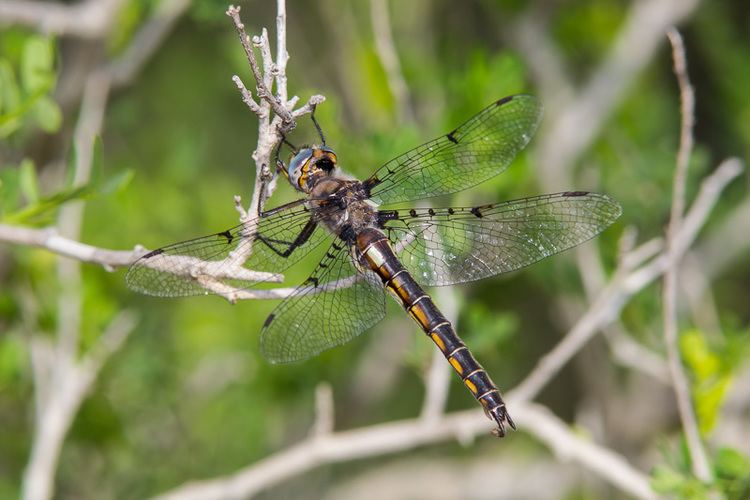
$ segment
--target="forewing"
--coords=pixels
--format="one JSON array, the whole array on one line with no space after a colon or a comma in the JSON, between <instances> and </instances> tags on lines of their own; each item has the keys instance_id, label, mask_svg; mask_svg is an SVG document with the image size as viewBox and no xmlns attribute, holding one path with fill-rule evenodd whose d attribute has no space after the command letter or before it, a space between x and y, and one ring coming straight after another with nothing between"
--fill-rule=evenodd
<instances>
[{"instance_id":1,"label":"forewing","mask_svg":"<svg viewBox=\"0 0 750 500\"><path fill-rule=\"evenodd\" d=\"M361 273L352 265L349 249L340 239L333 244L312 275L275 309L267 319L261 333L261 349L265 358L272 363L285 363L306 359L333 347L346 343L381 320L385 314L385 296L382 285L376 276L368 271Z\"/></svg>"},{"instance_id":2,"label":"forewing","mask_svg":"<svg viewBox=\"0 0 750 500\"><path fill-rule=\"evenodd\" d=\"M375 172L364 184L369 187L373 200L381 204L395 203L431 197L459 191L480 183L504 171L518 153L527 145L534 133L541 117L541 104L531 95L515 95L497 101L448 134L426 143L391 160Z\"/></svg>"},{"instance_id":3,"label":"forewing","mask_svg":"<svg viewBox=\"0 0 750 500\"><path fill-rule=\"evenodd\" d=\"M235 289L245 288L272 278L299 260L329 235L323 228L310 228L312 214L303 206L278 211L272 215L259 217L256 224L249 222L218 233L166 246L148 253L133 263L126 275L126 284L133 290L150 295L165 297L174 297L214 293ZM312 230L306 242L289 252L298 236L307 227ZM249 259L246 254L251 250Z\"/></svg>"},{"instance_id":4,"label":"forewing","mask_svg":"<svg viewBox=\"0 0 750 500\"><path fill-rule=\"evenodd\" d=\"M549 256L573 247L597 235L615 221L621 214L621 205L605 195L585 192L565 192L470 208L426 209L401 210L389 212L392 218L385 223L385 228L402 262L418 282L429 287L472 281L522 268Z\"/></svg>"}]
</instances>

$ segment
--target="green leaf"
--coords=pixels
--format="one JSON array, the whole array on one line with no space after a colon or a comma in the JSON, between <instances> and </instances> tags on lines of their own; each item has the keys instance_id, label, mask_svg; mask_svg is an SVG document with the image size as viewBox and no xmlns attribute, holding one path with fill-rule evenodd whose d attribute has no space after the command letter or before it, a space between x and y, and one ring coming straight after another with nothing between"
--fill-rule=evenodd
<instances>
[{"instance_id":1,"label":"green leaf","mask_svg":"<svg viewBox=\"0 0 750 500\"><path fill-rule=\"evenodd\" d=\"M29 38L24 46L20 67L20 78L22 87L27 94L32 94L43 89L46 91L53 87L55 81L54 64L54 49L51 39L35 36Z\"/></svg>"},{"instance_id":2,"label":"green leaf","mask_svg":"<svg viewBox=\"0 0 750 500\"><path fill-rule=\"evenodd\" d=\"M112 176L105 181L97 188L97 192L101 195L107 195L122 191L127 187L135 175L135 171L131 169L126 169Z\"/></svg>"},{"instance_id":3,"label":"green leaf","mask_svg":"<svg viewBox=\"0 0 750 500\"><path fill-rule=\"evenodd\" d=\"M717 451L714 461L714 466L717 476L728 478L741 478L750 476L750 459L737 450L730 448L722 448Z\"/></svg>"},{"instance_id":4,"label":"green leaf","mask_svg":"<svg viewBox=\"0 0 750 500\"><path fill-rule=\"evenodd\" d=\"M684 360L694 373L699 380L704 380L714 375L719 371L721 363L719 359L710 349L702 332L695 330L689 330L680 336L680 346Z\"/></svg>"},{"instance_id":5,"label":"green leaf","mask_svg":"<svg viewBox=\"0 0 750 500\"><path fill-rule=\"evenodd\" d=\"M33 113L37 123L45 132L52 133L56 132L59 129L62 122L62 113L56 102L47 96L41 96L36 102L33 108Z\"/></svg>"},{"instance_id":6,"label":"green leaf","mask_svg":"<svg viewBox=\"0 0 750 500\"><path fill-rule=\"evenodd\" d=\"M0 59L0 137L6 137L17 130L21 126L21 121L19 117L13 117L11 113L20 106L21 100L20 92L12 66L7 60Z\"/></svg>"},{"instance_id":7,"label":"green leaf","mask_svg":"<svg viewBox=\"0 0 750 500\"><path fill-rule=\"evenodd\" d=\"M680 336L680 347L684 361L693 374L692 387L693 397L701 433L706 436L714 428L732 379L731 364L711 348L702 332L698 330L689 330Z\"/></svg>"},{"instance_id":8,"label":"green leaf","mask_svg":"<svg viewBox=\"0 0 750 500\"><path fill-rule=\"evenodd\" d=\"M3 219L4 222L14 224L30 223L39 222L42 218L51 216L52 212L68 201L87 198L92 194L92 188L88 185L76 188L64 190L45 198L41 199L36 203L29 205L16 212L6 215Z\"/></svg>"},{"instance_id":9,"label":"green leaf","mask_svg":"<svg viewBox=\"0 0 750 500\"><path fill-rule=\"evenodd\" d=\"M5 113L18 107L21 100L20 95L20 90L18 87L14 71L12 66L6 59L0 59L0 113Z\"/></svg>"},{"instance_id":10,"label":"green leaf","mask_svg":"<svg viewBox=\"0 0 750 500\"><path fill-rule=\"evenodd\" d=\"M36 203L39 199L39 194L38 179L36 173L36 169L33 161L29 159L24 159L19 168L19 186L23 195L28 203Z\"/></svg>"},{"instance_id":11,"label":"green leaf","mask_svg":"<svg viewBox=\"0 0 750 500\"><path fill-rule=\"evenodd\" d=\"M737 450L730 448L722 448L717 451L713 462L716 479L721 491L724 493L726 498L730 500L738 500L750 498L750 459Z\"/></svg>"}]
</instances>

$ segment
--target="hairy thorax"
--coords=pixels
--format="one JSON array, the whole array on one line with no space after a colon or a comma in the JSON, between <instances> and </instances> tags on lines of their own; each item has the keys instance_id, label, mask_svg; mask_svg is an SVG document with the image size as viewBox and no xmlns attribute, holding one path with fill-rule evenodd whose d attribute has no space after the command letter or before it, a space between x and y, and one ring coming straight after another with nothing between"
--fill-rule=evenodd
<instances>
[{"instance_id":1,"label":"hairy thorax","mask_svg":"<svg viewBox=\"0 0 750 500\"><path fill-rule=\"evenodd\" d=\"M310 194L310 200L309 204L317 219L329 230L339 236L344 228L349 227L356 233L366 228L375 226L377 219L377 206L369 200L360 181L334 177L330 177L321 180L314 186Z\"/></svg>"}]
</instances>

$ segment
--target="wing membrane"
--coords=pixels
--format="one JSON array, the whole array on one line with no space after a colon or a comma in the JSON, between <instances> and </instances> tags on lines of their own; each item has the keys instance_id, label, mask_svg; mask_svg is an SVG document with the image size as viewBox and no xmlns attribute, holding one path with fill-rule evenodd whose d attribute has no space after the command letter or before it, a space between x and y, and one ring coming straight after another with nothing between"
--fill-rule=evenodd
<instances>
[{"instance_id":1,"label":"wing membrane","mask_svg":"<svg viewBox=\"0 0 750 500\"><path fill-rule=\"evenodd\" d=\"M359 273L352 264L348 247L338 239L333 244L312 275L274 310L267 320L261 333L261 349L265 358L272 363L285 363L307 359L321 352L349 341L381 320L385 314L385 295L379 279L370 272Z\"/></svg>"},{"instance_id":2,"label":"wing membrane","mask_svg":"<svg viewBox=\"0 0 750 500\"><path fill-rule=\"evenodd\" d=\"M478 184L504 171L518 153L528 143L535 131L541 116L541 105L535 97L527 95L515 95L497 101L451 132L394 158L379 169L364 184L369 187L373 200L379 203L396 203L456 192Z\"/></svg>"},{"instance_id":3,"label":"wing membrane","mask_svg":"<svg viewBox=\"0 0 750 500\"><path fill-rule=\"evenodd\" d=\"M165 297L174 297L205 294L228 288L246 288L275 276L302 258L329 235L323 229L315 227L308 209L303 206L276 212L269 216L262 216L258 219L218 233L166 246L148 253L136 261L130 268L126 276L126 284L133 290L150 295ZM309 232L307 240L294 249L295 241L304 230ZM252 252L247 259L246 254L252 245Z\"/></svg>"},{"instance_id":4,"label":"wing membrane","mask_svg":"<svg viewBox=\"0 0 750 500\"><path fill-rule=\"evenodd\" d=\"M398 217L386 222L385 227L404 265L421 284L428 286L440 286L476 280L525 267L546 257L573 247L595 236L615 221L622 212L619 204L605 195L581 192L565 192L470 208L417 209L395 211Z\"/></svg>"}]
</instances>

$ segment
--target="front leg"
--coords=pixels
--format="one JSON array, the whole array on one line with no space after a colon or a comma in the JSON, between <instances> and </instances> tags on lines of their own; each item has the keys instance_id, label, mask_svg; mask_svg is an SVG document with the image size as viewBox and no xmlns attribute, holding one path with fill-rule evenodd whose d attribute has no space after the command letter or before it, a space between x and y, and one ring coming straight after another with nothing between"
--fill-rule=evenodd
<instances>
[{"instance_id":1,"label":"front leg","mask_svg":"<svg viewBox=\"0 0 750 500\"><path fill-rule=\"evenodd\" d=\"M256 237L257 240L265 244L270 249L281 257L286 258L290 256L294 251L306 243L312 235L317 227L317 222L311 217L310 219L300 232L295 239L291 242L269 238L266 238L259 233ZM273 244L287 245L287 248L283 250L279 249Z\"/></svg>"}]
</instances>

